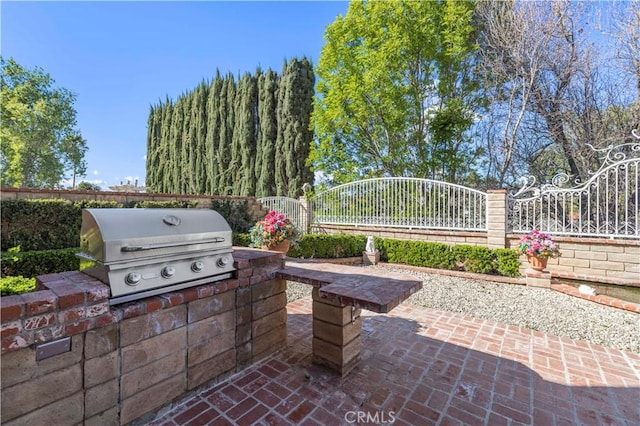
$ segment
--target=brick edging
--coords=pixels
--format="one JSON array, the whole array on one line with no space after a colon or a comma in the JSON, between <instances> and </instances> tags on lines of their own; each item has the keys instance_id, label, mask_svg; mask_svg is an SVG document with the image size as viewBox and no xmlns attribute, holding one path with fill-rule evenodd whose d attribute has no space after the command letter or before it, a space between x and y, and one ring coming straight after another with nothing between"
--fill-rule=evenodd
<instances>
[{"instance_id":1,"label":"brick edging","mask_svg":"<svg viewBox=\"0 0 640 426\"><path fill-rule=\"evenodd\" d=\"M591 301L600 304L624 310L640 314L640 304L625 301L605 295L596 295L594 296L580 293L578 289L567 284L563 284L556 281L551 283L551 289L568 295Z\"/></svg>"},{"instance_id":2,"label":"brick edging","mask_svg":"<svg viewBox=\"0 0 640 426\"><path fill-rule=\"evenodd\" d=\"M604 295L600 295L592 296L581 293L574 287L567 284L563 284L556 281L552 283L551 290L557 291L572 296L580 298L604 305L636 313L640 313L640 304L630 302ZM436 274L452 276L471 279L478 279L502 283L522 285L526 285L526 278L519 278L505 277L466 272L462 271L453 271L407 265L380 263L389 267L397 267L403 269Z\"/></svg>"},{"instance_id":3,"label":"brick edging","mask_svg":"<svg viewBox=\"0 0 640 426\"><path fill-rule=\"evenodd\" d=\"M460 271L448 270L400 264L393 264L382 262L378 264L392 268L396 268L410 270L417 272L422 272L471 279L477 279L502 283L521 285L526 285L526 279L523 277L509 277L494 275L475 273Z\"/></svg>"},{"instance_id":4,"label":"brick edging","mask_svg":"<svg viewBox=\"0 0 640 426\"><path fill-rule=\"evenodd\" d=\"M578 274L570 272L556 271L550 270L551 274L553 278L562 278L574 280L587 281L596 283L600 283L617 285L635 287L640 287L640 283L636 280L631 280L619 278L592 275L584 274Z\"/></svg>"}]
</instances>

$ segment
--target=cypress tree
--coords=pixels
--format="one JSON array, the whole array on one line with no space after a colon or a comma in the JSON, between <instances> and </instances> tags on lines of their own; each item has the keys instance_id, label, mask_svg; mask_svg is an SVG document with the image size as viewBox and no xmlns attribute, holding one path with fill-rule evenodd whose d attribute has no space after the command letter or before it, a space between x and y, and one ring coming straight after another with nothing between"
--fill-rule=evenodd
<instances>
[{"instance_id":1,"label":"cypress tree","mask_svg":"<svg viewBox=\"0 0 640 426\"><path fill-rule=\"evenodd\" d=\"M313 184L313 172L307 163L313 138L313 133L310 122L313 106L313 102L315 79L312 63L304 56L301 60L294 59L292 69L293 105L292 113L293 139L290 143L292 155L287 157L287 173L290 177L288 184L288 197L296 197L302 194L302 186L306 183Z\"/></svg>"},{"instance_id":2,"label":"cypress tree","mask_svg":"<svg viewBox=\"0 0 640 426\"><path fill-rule=\"evenodd\" d=\"M220 76L218 71L210 87L206 106L207 108L207 128L205 148L206 169L205 170L205 193L213 195L218 193L217 189L218 175L218 165L216 156L218 151L218 147L221 123L219 106L223 81Z\"/></svg>"},{"instance_id":3,"label":"cypress tree","mask_svg":"<svg viewBox=\"0 0 640 426\"><path fill-rule=\"evenodd\" d=\"M276 194L275 177L275 153L277 134L278 130L277 123L277 109L278 77L275 72L270 69L264 74L260 75L259 82L259 100L258 104L259 116L259 136L257 141L256 156L256 171L255 175L256 183L256 196L261 197L272 196Z\"/></svg>"},{"instance_id":4,"label":"cypress tree","mask_svg":"<svg viewBox=\"0 0 640 426\"><path fill-rule=\"evenodd\" d=\"M178 159L176 159L178 163L178 179L177 186L180 194L190 194L192 185L192 173L193 169L190 163L190 154L192 150L191 131L191 108L193 96L193 92L183 94L182 101L182 110L183 114L181 142Z\"/></svg>"},{"instance_id":5,"label":"cypress tree","mask_svg":"<svg viewBox=\"0 0 640 426\"><path fill-rule=\"evenodd\" d=\"M228 74L224 80L220 101L220 116L222 120L218 148L218 167L219 173L218 188L217 192L222 195L226 195L230 194L233 187L234 170L229 168L231 161L231 149L233 138L233 132L235 120L234 108L235 94L235 82L232 74Z\"/></svg>"},{"instance_id":6,"label":"cypress tree","mask_svg":"<svg viewBox=\"0 0 640 426\"><path fill-rule=\"evenodd\" d=\"M163 105L160 103L157 107L151 106L148 123L147 149L146 164L146 185L149 190L153 192L158 190L158 177L161 172L161 158L159 154L162 142L161 137L162 115Z\"/></svg>"},{"instance_id":7,"label":"cypress tree","mask_svg":"<svg viewBox=\"0 0 640 426\"><path fill-rule=\"evenodd\" d=\"M147 186L154 191L193 194L226 194L267 196L276 195L299 196L304 182L312 183L313 175L306 163L313 134L309 129L314 81L312 65L307 59L284 61L282 77L272 70L263 73L258 68L254 76L247 72L236 83L232 73L222 77L218 71L210 84L202 82L194 90L184 93L174 102L168 98L150 109L147 137Z\"/></svg>"},{"instance_id":8,"label":"cypress tree","mask_svg":"<svg viewBox=\"0 0 640 426\"><path fill-rule=\"evenodd\" d=\"M192 126L195 130L194 135L195 140L193 156L194 166L193 172L195 185L194 190L194 194L202 194L206 193L206 168L207 164L206 159L207 110L208 84L203 81L198 88L192 110L195 114L192 118Z\"/></svg>"},{"instance_id":9,"label":"cypress tree","mask_svg":"<svg viewBox=\"0 0 640 426\"><path fill-rule=\"evenodd\" d=\"M235 170L235 178L233 182L233 194L238 195L254 195L255 191L255 166L257 103L257 92L256 79L247 73L239 80L237 89L235 107L235 121L232 150L231 163L231 168Z\"/></svg>"},{"instance_id":10,"label":"cypress tree","mask_svg":"<svg viewBox=\"0 0 640 426\"><path fill-rule=\"evenodd\" d=\"M147 125L147 141L146 160L145 164L147 185L156 178L154 177L155 170L149 165L155 160L156 148L154 142L154 138L153 134L154 130L154 126L155 112L157 108L151 106Z\"/></svg>"},{"instance_id":11,"label":"cypress tree","mask_svg":"<svg viewBox=\"0 0 640 426\"><path fill-rule=\"evenodd\" d=\"M161 167L157 174L159 182L158 190L163 193L167 193L170 192L170 181L172 164L170 163L171 141L171 126L174 106L170 99L167 98L163 111L161 135L161 146L159 154Z\"/></svg>"},{"instance_id":12,"label":"cypress tree","mask_svg":"<svg viewBox=\"0 0 640 426\"><path fill-rule=\"evenodd\" d=\"M182 166L181 162L182 154L183 137L184 109L185 99L183 95L178 98L175 104L172 115L171 126L169 155L168 159L170 166L168 175L168 191L171 193L180 193L182 189L181 187L182 175Z\"/></svg>"},{"instance_id":13,"label":"cypress tree","mask_svg":"<svg viewBox=\"0 0 640 426\"><path fill-rule=\"evenodd\" d=\"M275 149L274 172L274 176L276 188L276 195L280 196L284 196L287 192L286 162L284 157L286 154L286 127L285 123L287 122L286 115L290 112L286 107L288 103L288 97L291 95L289 91L289 84L288 71L289 65L285 59L282 71L278 93L277 112L276 110L277 120L277 135Z\"/></svg>"},{"instance_id":14,"label":"cypress tree","mask_svg":"<svg viewBox=\"0 0 640 426\"><path fill-rule=\"evenodd\" d=\"M312 64L305 58L299 60L295 58L285 64L283 69L278 99L278 130L275 165L277 194L294 198L302 194L302 185L306 182L312 183L313 176L309 167L305 164L308 156L313 135L309 127L312 104L314 78Z\"/></svg>"},{"instance_id":15,"label":"cypress tree","mask_svg":"<svg viewBox=\"0 0 640 426\"><path fill-rule=\"evenodd\" d=\"M241 149L243 134L241 127L243 124L242 110L243 100L245 93L246 79L243 77L238 80L236 88L235 101L233 106L235 117L232 140L230 162L227 167L231 172L232 177L231 182L231 194L236 195L240 195L240 191L242 175L241 164Z\"/></svg>"}]
</instances>

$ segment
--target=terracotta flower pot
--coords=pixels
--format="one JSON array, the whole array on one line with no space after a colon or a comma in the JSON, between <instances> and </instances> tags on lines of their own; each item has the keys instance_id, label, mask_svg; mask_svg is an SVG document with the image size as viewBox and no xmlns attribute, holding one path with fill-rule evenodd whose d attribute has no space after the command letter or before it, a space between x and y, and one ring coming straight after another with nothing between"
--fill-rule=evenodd
<instances>
[{"instance_id":1,"label":"terracotta flower pot","mask_svg":"<svg viewBox=\"0 0 640 426\"><path fill-rule=\"evenodd\" d=\"M271 246L264 245L263 244L262 249L274 251L277 251L285 255L288 251L290 247L290 241L288 240L284 240L284 241L278 244Z\"/></svg>"},{"instance_id":2,"label":"terracotta flower pot","mask_svg":"<svg viewBox=\"0 0 640 426\"><path fill-rule=\"evenodd\" d=\"M541 272L547 267L548 257L541 257L533 255L528 255L527 257L532 269Z\"/></svg>"}]
</instances>

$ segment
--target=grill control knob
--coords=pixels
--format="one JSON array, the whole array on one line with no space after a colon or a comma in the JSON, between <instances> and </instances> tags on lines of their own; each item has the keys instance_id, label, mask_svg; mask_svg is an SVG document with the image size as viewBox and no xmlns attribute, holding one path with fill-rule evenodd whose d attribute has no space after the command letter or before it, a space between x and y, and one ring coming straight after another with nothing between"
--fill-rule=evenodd
<instances>
[{"instance_id":1,"label":"grill control knob","mask_svg":"<svg viewBox=\"0 0 640 426\"><path fill-rule=\"evenodd\" d=\"M229 259L226 257L222 257L217 260L217 266L222 268L227 266L229 263Z\"/></svg>"},{"instance_id":2,"label":"grill control knob","mask_svg":"<svg viewBox=\"0 0 640 426\"><path fill-rule=\"evenodd\" d=\"M194 261L191 266L191 270L194 272L201 272L204 268L204 263L201 261Z\"/></svg>"},{"instance_id":3,"label":"grill control knob","mask_svg":"<svg viewBox=\"0 0 640 426\"><path fill-rule=\"evenodd\" d=\"M172 276L176 273L175 268L168 266L167 266L163 268L161 272L162 277L167 278L173 277Z\"/></svg>"},{"instance_id":4,"label":"grill control knob","mask_svg":"<svg viewBox=\"0 0 640 426\"><path fill-rule=\"evenodd\" d=\"M142 278L140 274L135 272L130 272L132 273L127 274L125 278L125 282L126 284L134 286L138 284Z\"/></svg>"}]
</instances>

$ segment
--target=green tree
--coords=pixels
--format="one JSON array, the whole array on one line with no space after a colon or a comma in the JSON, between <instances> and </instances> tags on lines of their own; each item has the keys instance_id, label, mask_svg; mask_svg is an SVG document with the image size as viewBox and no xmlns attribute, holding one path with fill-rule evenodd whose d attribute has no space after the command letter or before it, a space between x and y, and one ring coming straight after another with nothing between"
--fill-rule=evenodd
<instances>
[{"instance_id":1,"label":"green tree","mask_svg":"<svg viewBox=\"0 0 640 426\"><path fill-rule=\"evenodd\" d=\"M435 177L455 176L462 168L468 168L468 161L456 161L469 149L464 135L471 123L473 104L477 100L470 94L474 90L472 66L475 47L472 20L473 3L448 1L375 1L352 1L345 16L340 16L326 28L324 45L317 69L318 80L313 120L317 138L312 149L310 159L316 171L322 172L335 183L360 178L387 175L398 176Z\"/></svg>"},{"instance_id":2,"label":"green tree","mask_svg":"<svg viewBox=\"0 0 640 426\"><path fill-rule=\"evenodd\" d=\"M170 161L171 155L171 127L174 107L173 104L168 97L163 107L161 131L161 140L159 144L159 156L161 160L158 172L157 173L158 179L156 183L160 186L156 188L159 192L166 193L170 193L172 185L171 174L172 165Z\"/></svg>"},{"instance_id":3,"label":"green tree","mask_svg":"<svg viewBox=\"0 0 640 426\"><path fill-rule=\"evenodd\" d=\"M73 106L76 96L66 89L53 87L54 80L39 67L29 71L10 58L6 60L0 56L0 115L2 119L0 130L0 166L3 171L1 181L3 185L22 187L56 187L69 171L73 177L85 175L86 169L84 157L87 150L86 142L76 128L76 112Z\"/></svg>"},{"instance_id":4,"label":"green tree","mask_svg":"<svg viewBox=\"0 0 640 426\"><path fill-rule=\"evenodd\" d=\"M160 168L163 163L161 160L160 152L161 146L161 136L162 116L163 106L161 103L157 106L151 106L148 120L147 131L147 145L146 168L146 181L153 184L148 188L153 191L157 191L158 176L161 176L161 172Z\"/></svg>"},{"instance_id":5,"label":"green tree","mask_svg":"<svg viewBox=\"0 0 640 426\"><path fill-rule=\"evenodd\" d=\"M227 195L232 193L234 174L235 170L231 167L233 135L235 120L234 108L235 94L235 82L232 74L228 74L225 78L221 94L219 106L220 115L222 122L219 137L217 157L218 167L218 176L217 193L221 195Z\"/></svg>"},{"instance_id":6,"label":"green tree","mask_svg":"<svg viewBox=\"0 0 640 426\"><path fill-rule=\"evenodd\" d=\"M256 145L258 128L257 123L258 119L257 102L257 78L248 73L246 73L239 82L236 100L236 117L234 133L234 151L232 165L233 168L237 163L237 172L234 184L234 194L245 196L255 195L255 175Z\"/></svg>"},{"instance_id":7,"label":"green tree","mask_svg":"<svg viewBox=\"0 0 640 426\"><path fill-rule=\"evenodd\" d=\"M102 189L100 185L85 181L81 181L76 187L76 189L81 190L97 191L101 191Z\"/></svg>"},{"instance_id":8,"label":"green tree","mask_svg":"<svg viewBox=\"0 0 640 426\"><path fill-rule=\"evenodd\" d=\"M167 183L168 183L167 191L171 193L181 193L182 171L182 163L181 161L183 152L182 147L183 143L184 107L186 103L185 96L183 95L179 97L174 106L171 117L171 123L169 141L169 160L170 164Z\"/></svg>"},{"instance_id":9,"label":"green tree","mask_svg":"<svg viewBox=\"0 0 640 426\"><path fill-rule=\"evenodd\" d=\"M205 178L206 181L204 193L213 195L217 193L218 174L219 172L217 158L220 129L222 122L220 114L219 106L223 81L218 71L209 89L207 103L207 124L206 141L204 151L204 155L206 163Z\"/></svg>"},{"instance_id":10,"label":"green tree","mask_svg":"<svg viewBox=\"0 0 640 426\"><path fill-rule=\"evenodd\" d=\"M259 137L257 142L256 155L256 196L261 197L272 196L276 194L275 177L274 171L275 167L275 148L278 128L277 119L277 97L279 81L277 73L269 69L266 73L260 75L258 88L259 92L259 99L258 103L259 115Z\"/></svg>"},{"instance_id":11,"label":"green tree","mask_svg":"<svg viewBox=\"0 0 640 426\"><path fill-rule=\"evenodd\" d=\"M180 155L177 159L179 166L179 170L178 189L180 194L189 194L193 193L193 168L192 155L194 150L193 143L194 145L195 133L191 125L192 117L192 107L194 96L194 92L190 92L183 95L183 125Z\"/></svg>"},{"instance_id":12,"label":"green tree","mask_svg":"<svg viewBox=\"0 0 640 426\"><path fill-rule=\"evenodd\" d=\"M192 107L192 123L194 140L195 140L192 160L194 165L193 171L194 177L194 194L201 194L206 193L206 165L207 167L206 155L207 115L208 84L203 81L197 88L194 101Z\"/></svg>"},{"instance_id":13,"label":"green tree","mask_svg":"<svg viewBox=\"0 0 640 426\"><path fill-rule=\"evenodd\" d=\"M302 194L302 185L307 182L313 183L313 175L306 163L314 133L310 129L310 119L313 106L314 83L315 79L311 62L306 58L298 59L294 58L285 64L282 74L278 99L278 131L275 166L276 170L276 182L278 195L284 195L294 198Z\"/></svg>"}]
</instances>

